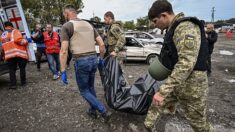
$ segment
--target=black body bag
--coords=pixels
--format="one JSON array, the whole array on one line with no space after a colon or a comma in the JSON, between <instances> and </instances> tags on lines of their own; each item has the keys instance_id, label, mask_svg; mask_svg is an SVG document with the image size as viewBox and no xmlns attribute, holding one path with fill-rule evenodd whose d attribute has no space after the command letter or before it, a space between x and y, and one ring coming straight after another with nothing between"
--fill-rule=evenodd
<instances>
[{"instance_id":1,"label":"black body bag","mask_svg":"<svg viewBox=\"0 0 235 132\"><path fill-rule=\"evenodd\" d=\"M103 65L99 63L98 67L100 74L102 83L104 88L105 96L108 106L115 110L130 113L142 115L147 113L148 109L151 104L154 93L159 89L161 83L152 78L148 73L145 75L136 80L134 84L130 86L127 86L128 83L127 83L117 59L110 57L110 56L106 58L105 57Z\"/></svg>"}]
</instances>

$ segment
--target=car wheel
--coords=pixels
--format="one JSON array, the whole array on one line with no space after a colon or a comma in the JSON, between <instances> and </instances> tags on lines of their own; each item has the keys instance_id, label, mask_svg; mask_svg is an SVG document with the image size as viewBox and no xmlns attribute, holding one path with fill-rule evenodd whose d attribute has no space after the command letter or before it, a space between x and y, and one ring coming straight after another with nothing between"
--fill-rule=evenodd
<instances>
[{"instance_id":1,"label":"car wheel","mask_svg":"<svg viewBox=\"0 0 235 132\"><path fill-rule=\"evenodd\" d=\"M158 55L149 55L147 58L146 62L148 63L146 64L151 64L155 59L157 56Z\"/></svg>"}]
</instances>

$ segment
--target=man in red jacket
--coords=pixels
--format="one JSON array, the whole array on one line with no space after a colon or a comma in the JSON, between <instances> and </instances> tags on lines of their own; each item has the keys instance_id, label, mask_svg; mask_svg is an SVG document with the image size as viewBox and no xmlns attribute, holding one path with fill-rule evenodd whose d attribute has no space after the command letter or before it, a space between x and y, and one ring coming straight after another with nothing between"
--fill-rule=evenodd
<instances>
[{"instance_id":1,"label":"man in red jacket","mask_svg":"<svg viewBox=\"0 0 235 132\"><path fill-rule=\"evenodd\" d=\"M53 29L52 24L47 24L46 27L46 32L43 33L44 39L46 45L46 49L47 57L50 69L52 71L53 75L53 80L55 80L59 78L60 72L58 71L60 71L59 54L60 50L59 43L59 37L58 33L53 31ZM55 65L56 63L56 67Z\"/></svg>"}]
</instances>

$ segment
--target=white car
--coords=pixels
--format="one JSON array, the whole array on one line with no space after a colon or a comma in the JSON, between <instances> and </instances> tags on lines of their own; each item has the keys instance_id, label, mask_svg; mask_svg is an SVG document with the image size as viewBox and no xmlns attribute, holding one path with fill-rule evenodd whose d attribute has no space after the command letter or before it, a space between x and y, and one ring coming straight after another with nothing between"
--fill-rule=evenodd
<instances>
[{"instance_id":1,"label":"white car","mask_svg":"<svg viewBox=\"0 0 235 132\"><path fill-rule=\"evenodd\" d=\"M154 60L154 58L160 55L160 50L161 52L162 45L150 44L145 44L137 39L131 36L126 36L126 41L125 48L127 49L126 52L127 52L126 55L127 55L126 60L138 60L147 61L145 62L149 64L152 63ZM96 49L97 53L99 53L99 47L97 44Z\"/></svg>"},{"instance_id":2,"label":"white car","mask_svg":"<svg viewBox=\"0 0 235 132\"><path fill-rule=\"evenodd\" d=\"M144 42L147 43L159 44L162 45L164 40L162 39L164 38L156 38L152 35L146 32L132 31L134 32L125 32L125 35L130 36L132 36L138 39L139 40Z\"/></svg>"},{"instance_id":3,"label":"white car","mask_svg":"<svg viewBox=\"0 0 235 132\"><path fill-rule=\"evenodd\" d=\"M126 44L125 44L127 51L127 60L144 60L149 64L153 62L155 57L160 55L161 50L162 46L163 45L149 44L145 44L137 39L133 37L129 36L126 36Z\"/></svg>"}]
</instances>

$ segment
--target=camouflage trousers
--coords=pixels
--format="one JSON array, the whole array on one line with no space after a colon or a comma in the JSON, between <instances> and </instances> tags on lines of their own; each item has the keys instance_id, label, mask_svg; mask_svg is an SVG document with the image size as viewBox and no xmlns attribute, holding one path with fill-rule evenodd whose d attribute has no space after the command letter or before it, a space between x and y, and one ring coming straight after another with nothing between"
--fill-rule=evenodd
<instances>
[{"instance_id":1,"label":"camouflage trousers","mask_svg":"<svg viewBox=\"0 0 235 132\"><path fill-rule=\"evenodd\" d=\"M183 109L185 113L185 116L187 120L195 132L212 132L213 130L212 126L210 124L207 119L206 112L207 105L208 85L208 81L207 77L206 72L196 71L194 71L186 81L185 83L180 86L182 87L177 88L170 94L165 98L163 106L160 107L153 104L149 108L147 116L144 123L146 127L150 129L151 130L158 129L153 127L158 123L162 114L170 114L168 113L175 114L173 113L171 108L176 108L176 104L180 104Z\"/></svg>"}]
</instances>

